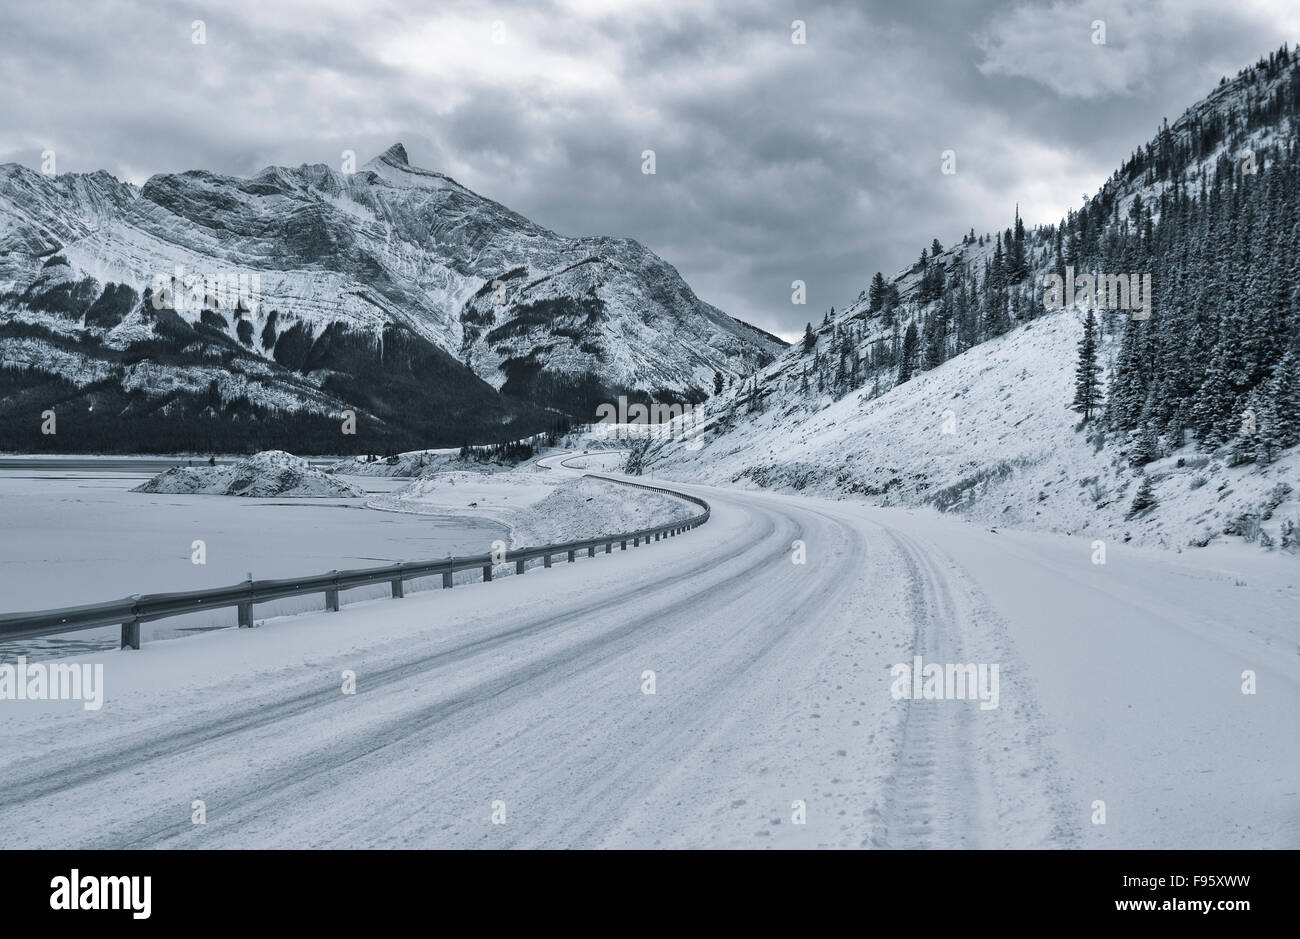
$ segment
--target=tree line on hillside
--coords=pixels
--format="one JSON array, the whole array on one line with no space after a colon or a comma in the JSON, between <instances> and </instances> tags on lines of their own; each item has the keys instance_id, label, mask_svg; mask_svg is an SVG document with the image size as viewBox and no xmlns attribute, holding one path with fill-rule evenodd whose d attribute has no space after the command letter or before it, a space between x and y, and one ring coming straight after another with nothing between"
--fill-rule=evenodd
<instances>
[{"instance_id":1,"label":"tree line on hillside","mask_svg":"<svg viewBox=\"0 0 1300 939\"><path fill-rule=\"evenodd\" d=\"M801 390L841 395L872 381L874 395L1045 312L1043 275L1075 273L1150 274L1153 292L1149 319L1134 319L1128 310L1104 308L1086 318L1075 382L1075 406L1093 427L1132 440L1135 462L1158 456L1160 439L1176 447L1189 437L1207 451L1232 443L1236 460L1270 460L1280 449L1300 443L1300 57L1285 47L1238 75L1243 106L1202 110L1187 129L1175 134L1166 123L1153 141L1134 153L1096 195L1058 224L1026 231L1017 209L1013 225L995 235L990 253L985 236L965 235L959 250L943 255L937 238L912 268L906 295L877 272L863 296L866 315L806 327L802 348L807 359L796 379ZM1246 155L1241 150L1248 132L1263 127L1276 128L1273 144ZM1100 359L1101 335L1120 336L1107 385Z\"/></svg>"}]
</instances>

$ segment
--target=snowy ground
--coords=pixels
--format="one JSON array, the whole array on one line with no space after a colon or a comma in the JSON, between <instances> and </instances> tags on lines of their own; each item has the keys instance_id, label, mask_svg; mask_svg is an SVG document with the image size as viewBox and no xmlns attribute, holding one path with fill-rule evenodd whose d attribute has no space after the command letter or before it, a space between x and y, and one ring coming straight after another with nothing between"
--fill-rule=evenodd
<instances>
[{"instance_id":1,"label":"snowy ground","mask_svg":"<svg viewBox=\"0 0 1300 939\"><path fill-rule=\"evenodd\" d=\"M558 465L568 469L578 469L591 472L620 472L624 467L628 458L628 450L620 449L581 453L565 457L558 461L552 461L551 465Z\"/></svg>"},{"instance_id":2,"label":"snowy ground","mask_svg":"<svg viewBox=\"0 0 1300 939\"><path fill-rule=\"evenodd\" d=\"M510 547L545 545L643 529L691 517L700 511L692 504L673 497L580 477L579 471L603 471L620 467L626 459L626 451L602 451L589 454L558 453L542 457L511 472L483 473L459 471L426 474L405 487L370 502L371 507L393 511L440 516L456 514L464 517L489 519L511 529Z\"/></svg>"},{"instance_id":3,"label":"snowy ground","mask_svg":"<svg viewBox=\"0 0 1300 939\"><path fill-rule=\"evenodd\" d=\"M508 472L435 474L419 480L384 477L337 477L360 497L311 498L293 495L234 499L212 494L168 494L133 491L146 476L116 471L64 470L0 471L0 507L7 536L0 545L0 613L36 610L116 599L132 594L201 589L238 583L251 574L260 579L378 566L399 561L488 553L499 540L513 547L552 543L644 528L695 514L699 509L681 500L550 471L566 454ZM120 639L114 627L57 637L0 644L0 662L22 654L44 657L115 646ZM233 610L219 610L143 625L145 642L185 635L194 631L233 626ZM259 617L323 609L323 597L287 598L257 609ZM218 479L215 488L223 492L238 467L219 467L214 475L205 465L198 472ZM386 595L387 584L353 591L352 599ZM408 590L437 586L436 578L413 582ZM194 564L196 539L203 542L203 564ZM264 474L258 484L275 482Z\"/></svg>"},{"instance_id":4,"label":"snowy ground","mask_svg":"<svg viewBox=\"0 0 1300 939\"><path fill-rule=\"evenodd\" d=\"M339 614L315 614L92 657L105 665L106 704L96 713L74 704L0 704L1 823L13 846L249 846L1300 847L1300 615L1300 580L1291 561L1232 544L1181 554L1116 544L1099 566L1088 538L989 530L934 513L778 494L682 486L712 502L712 521L680 537L500 581L346 606ZM1000 706L985 711L974 701L894 700L890 667L916 655L931 662L999 664ZM1257 675L1258 694L1242 695L1242 671ZM206 802L207 824L191 824L194 799ZM344 670L356 672L356 695L341 693ZM796 801L806 805L806 824L792 824ZM1098 800L1106 802L1106 824L1092 823ZM799 541L808 563L791 563Z\"/></svg>"},{"instance_id":5,"label":"snowy ground","mask_svg":"<svg viewBox=\"0 0 1300 939\"><path fill-rule=\"evenodd\" d=\"M389 511L435 516L451 515L490 520L506 526L518 513L549 496L560 481L551 474L524 469L516 473L491 474L465 471L437 473L411 481L404 487L370 502L373 507Z\"/></svg>"},{"instance_id":6,"label":"snowy ground","mask_svg":"<svg viewBox=\"0 0 1300 939\"><path fill-rule=\"evenodd\" d=\"M369 511L364 503L406 483L387 479L353 479L370 492L365 497L322 499L240 499L208 495L163 495L130 492L149 474L86 470L0 470L0 514L4 532L0 545L0 612L18 612L110 600L133 594L223 586L244 580L250 571L260 579L488 551L492 540L508 537L504 528L487 519L424 517ZM116 629L0 645L0 660L9 661L22 652L56 653L60 650L117 645ZM144 625L144 640L180 634L182 630L233 625L234 611L224 610ZM322 609L322 598L290 598L267 607L267 612ZM193 564L195 539L205 542L205 564ZM377 596L387 588L372 588Z\"/></svg>"}]
</instances>

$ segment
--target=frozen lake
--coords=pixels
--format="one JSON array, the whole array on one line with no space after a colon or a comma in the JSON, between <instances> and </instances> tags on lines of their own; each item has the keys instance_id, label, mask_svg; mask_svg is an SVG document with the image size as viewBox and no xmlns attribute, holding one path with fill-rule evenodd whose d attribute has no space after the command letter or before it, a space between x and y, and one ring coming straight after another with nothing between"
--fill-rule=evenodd
<instances>
[{"instance_id":1,"label":"frozen lake","mask_svg":"<svg viewBox=\"0 0 1300 939\"><path fill-rule=\"evenodd\" d=\"M118 462L97 469L92 459L72 464L0 465L0 612L20 612L118 599L133 594L197 589L234 584L247 578L275 578L490 551L493 539L509 537L506 528L482 519L402 514L369 509L362 498L256 499L222 496L145 494L128 491L157 471L153 465L125 468ZM117 645L117 629L78 632L62 638L0 643L0 660L11 661L18 653L46 657ZM170 638L192 630L234 625L234 608L142 625L142 639ZM323 608L323 597L290 598L254 608L256 618ZM352 482L375 495L402 487L408 480L349 477ZM386 595L387 584L346 592L344 600ZM192 544L199 539L206 544L206 564L192 563ZM432 579L408 585L408 590L438 585Z\"/></svg>"}]
</instances>

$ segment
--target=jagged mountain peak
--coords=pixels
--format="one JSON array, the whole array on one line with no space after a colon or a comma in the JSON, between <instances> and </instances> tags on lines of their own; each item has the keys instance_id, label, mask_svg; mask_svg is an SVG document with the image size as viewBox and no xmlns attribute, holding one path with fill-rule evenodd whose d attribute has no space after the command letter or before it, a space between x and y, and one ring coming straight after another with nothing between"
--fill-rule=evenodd
<instances>
[{"instance_id":1,"label":"jagged mountain peak","mask_svg":"<svg viewBox=\"0 0 1300 939\"><path fill-rule=\"evenodd\" d=\"M382 153L368 161L362 168L395 188L450 189L480 200L484 199L443 173L411 165L405 146L399 142L394 144Z\"/></svg>"},{"instance_id":2,"label":"jagged mountain peak","mask_svg":"<svg viewBox=\"0 0 1300 939\"><path fill-rule=\"evenodd\" d=\"M395 164L403 166L410 166L407 152L403 144L399 142L392 145L381 154L374 158L371 162L381 161Z\"/></svg>"}]
</instances>

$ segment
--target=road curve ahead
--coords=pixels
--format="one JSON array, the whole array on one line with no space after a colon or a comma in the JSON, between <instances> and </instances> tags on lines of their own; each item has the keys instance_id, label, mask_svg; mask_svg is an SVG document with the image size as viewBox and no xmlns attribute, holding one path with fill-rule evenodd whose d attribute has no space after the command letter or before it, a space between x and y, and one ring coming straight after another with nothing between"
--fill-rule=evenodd
<instances>
[{"instance_id":1,"label":"road curve ahead","mask_svg":"<svg viewBox=\"0 0 1300 939\"><path fill-rule=\"evenodd\" d=\"M683 536L500 580L372 602L95 657L104 665L105 707L7 702L0 708L0 826L10 847L898 847L1295 846L1299 747L1275 732L1300 712L1300 658L1253 632L1171 615L1158 597L1197 589L1204 617L1237 598L1229 581L1199 589L1187 570L1136 554L1108 581L1073 556L1082 541L996 534L944 519L836 502L662 482L710 501L712 521ZM923 661L999 665L997 701L900 699L890 669ZM1182 670L1161 692L1140 683L1156 648ZM1243 657L1269 678L1270 694L1243 702L1238 686ZM1097 800L1110 812L1105 825L1094 821ZM1296 602L1280 583L1276 603Z\"/></svg>"}]
</instances>

